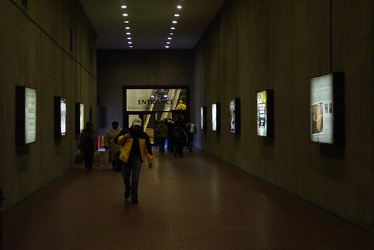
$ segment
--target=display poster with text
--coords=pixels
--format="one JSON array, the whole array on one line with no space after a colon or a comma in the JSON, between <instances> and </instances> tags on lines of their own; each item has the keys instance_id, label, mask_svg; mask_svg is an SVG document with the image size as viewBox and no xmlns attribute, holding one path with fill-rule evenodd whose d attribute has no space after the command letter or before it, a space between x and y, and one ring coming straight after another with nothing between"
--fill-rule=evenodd
<instances>
[{"instance_id":1,"label":"display poster with text","mask_svg":"<svg viewBox=\"0 0 374 250\"><path fill-rule=\"evenodd\" d=\"M333 75L331 74L317 77L311 79L310 84L310 137L312 142L325 143L332 144L334 140L334 123L333 88Z\"/></svg>"},{"instance_id":2,"label":"display poster with text","mask_svg":"<svg viewBox=\"0 0 374 250\"><path fill-rule=\"evenodd\" d=\"M260 136L267 136L267 106L268 108L267 101L267 91L257 92L257 135Z\"/></svg>"},{"instance_id":3,"label":"display poster with text","mask_svg":"<svg viewBox=\"0 0 374 250\"><path fill-rule=\"evenodd\" d=\"M26 86L25 91L25 144L32 143L36 141L36 120L37 102L37 98L36 89L28 88Z\"/></svg>"}]
</instances>

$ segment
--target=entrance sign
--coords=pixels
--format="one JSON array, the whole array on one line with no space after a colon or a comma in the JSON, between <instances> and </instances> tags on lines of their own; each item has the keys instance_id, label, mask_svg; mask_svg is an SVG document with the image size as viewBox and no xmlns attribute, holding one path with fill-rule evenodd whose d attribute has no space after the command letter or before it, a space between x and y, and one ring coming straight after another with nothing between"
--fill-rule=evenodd
<instances>
[{"instance_id":1,"label":"entrance sign","mask_svg":"<svg viewBox=\"0 0 374 250\"><path fill-rule=\"evenodd\" d=\"M137 89L127 88L125 95L125 110L128 112L140 112L159 111L163 111L184 110L188 109L187 104L186 88L164 89L159 88L153 89ZM182 105L183 109L179 109Z\"/></svg>"}]
</instances>

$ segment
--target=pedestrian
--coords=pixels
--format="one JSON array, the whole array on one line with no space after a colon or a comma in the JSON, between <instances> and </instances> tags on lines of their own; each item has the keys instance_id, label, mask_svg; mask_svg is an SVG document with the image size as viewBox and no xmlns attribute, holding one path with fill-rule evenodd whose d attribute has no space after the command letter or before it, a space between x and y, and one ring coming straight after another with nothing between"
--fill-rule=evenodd
<instances>
[{"instance_id":1,"label":"pedestrian","mask_svg":"<svg viewBox=\"0 0 374 250\"><path fill-rule=\"evenodd\" d=\"M175 128L173 129L173 133L174 151L174 157L181 156L179 157L183 157L183 149L186 142L186 138L187 138L186 134L184 130L181 126L180 121L177 121L176 124Z\"/></svg>"},{"instance_id":2,"label":"pedestrian","mask_svg":"<svg viewBox=\"0 0 374 250\"><path fill-rule=\"evenodd\" d=\"M124 129L116 136L114 140L120 147L120 160L123 161L122 166L122 175L125 187L124 197L127 199L131 196L131 203L138 204L138 188L140 171L144 158L147 158L149 170L152 166L153 157L152 150L152 146L148 134L143 131L142 126L142 120L139 118L135 118L132 123L132 126L128 129Z\"/></svg>"},{"instance_id":3,"label":"pedestrian","mask_svg":"<svg viewBox=\"0 0 374 250\"><path fill-rule=\"evenodd\" d=\"M196 125L193 123L189 121L188 121L185 126L187 137L187 150L191 152L192 152L193 143L194 135L195 134L197 133Z\"/></svg>"},{"instance_id":4,"label":"pedestrian","mask_svg":"<svg viewBox=\"0 0 374 250\"><path fill-rule=\"evenodd\" d=\"M93 157L96 150L98 149L97 144L96 132L93 128L93 124L91 121L87 121L86 124L85 129L82 130L80 137L80 141L78 145L78 147L83 155L85 166L86 169L91 170L93 166Z\"/></svg>"},{"instance_id":5,"label":"pedestrian","mask_svg":"<svg viewBox=\"0 0 374 250\"><path fill-rule=\"evenodd\" d=\"M174 147L173 136L173 132L174 126L175 128L174 122L170 117L165 123L167 127L168 130L167 141L168 152L170 153L174 153Z\"/></svg>"},{"instance_id":6,"label":"pedestrian","mask_svg":"<svg viewBox=\"0 0 374 250\"><path fill-rule=\"evenodd\" d=\"M119 151L120 147L114 141L114 139L121 130L122 130L117 121L113 121L112 123L112 127L107 131L104 137L104 144L106 149L109 150L109 161L110 161L112 165L112 169L115 170L120 169L119 158Z\"/></svg>"},{"instance_id":7,"label":"pedestrian","mask_svg":"<svg viewBox=\"0 0 374 250\"><path fill-rule=\"evenodd\" d=\"M162 120L160 120L156 128L157 135L159 147L159 153L164 154L165 150L165 141L168 133L168 129L164 121Z\"/></svg>"}]
</instances>

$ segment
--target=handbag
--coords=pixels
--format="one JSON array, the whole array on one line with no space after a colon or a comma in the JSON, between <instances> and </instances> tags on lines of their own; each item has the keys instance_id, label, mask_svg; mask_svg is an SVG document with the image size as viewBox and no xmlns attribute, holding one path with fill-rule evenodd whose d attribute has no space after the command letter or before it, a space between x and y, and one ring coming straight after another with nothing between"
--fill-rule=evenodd
<instances>
[{"instance_id":1,"label":"handbag","mask_svg":"<svg viewBox=\"0 0 374 250\"><path fill-rule=\"evenodd\" d=\"M75 156L74 163L77 164L82 164L84 160L83 159L83 154L79 151L78 151Z\"/></svg>"},{"instance_id":2,"label":"handbag","mask_svg":"<svg viewBox=\"0 0 374 250\"><path fill-rule=\"evenodd\" d=\"M93 159L93 163L95 166L99 166L101 162L101 158L100 153L97 149L94 153Z\"/></svg>"}]
</instances>

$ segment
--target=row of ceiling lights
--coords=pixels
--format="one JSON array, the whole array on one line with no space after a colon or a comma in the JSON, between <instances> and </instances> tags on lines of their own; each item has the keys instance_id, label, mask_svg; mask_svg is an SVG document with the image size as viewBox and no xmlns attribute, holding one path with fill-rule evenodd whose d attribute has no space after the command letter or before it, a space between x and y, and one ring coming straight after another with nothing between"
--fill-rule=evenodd
<instances>
[{"instance_id":1,"label":"row of ceiling lights","mask_svg":"<svg viewBox=\"0 0 374 250\"><path fill-rule=\"evenodd\" d=\"M176 28L176 24L178 23L177 18L181 15L177 12L174 15L172 22L171 21L172 24L170 28L170 31L167 37L167 42L166 40L165 48L170 48L171 42L173 38L174 33ZM127 12L124 12L122 15L126 18L124 21L125 26L125 30L127 41L129 48L133 48L133 44L131 34L130 22L128 18L129 16ZM180 4L179 3L176 7L177 11L183 9L182 8L182 5ZM121 5L121 9L127 9L127 5Z\"/></svg>"}]
</instances>

